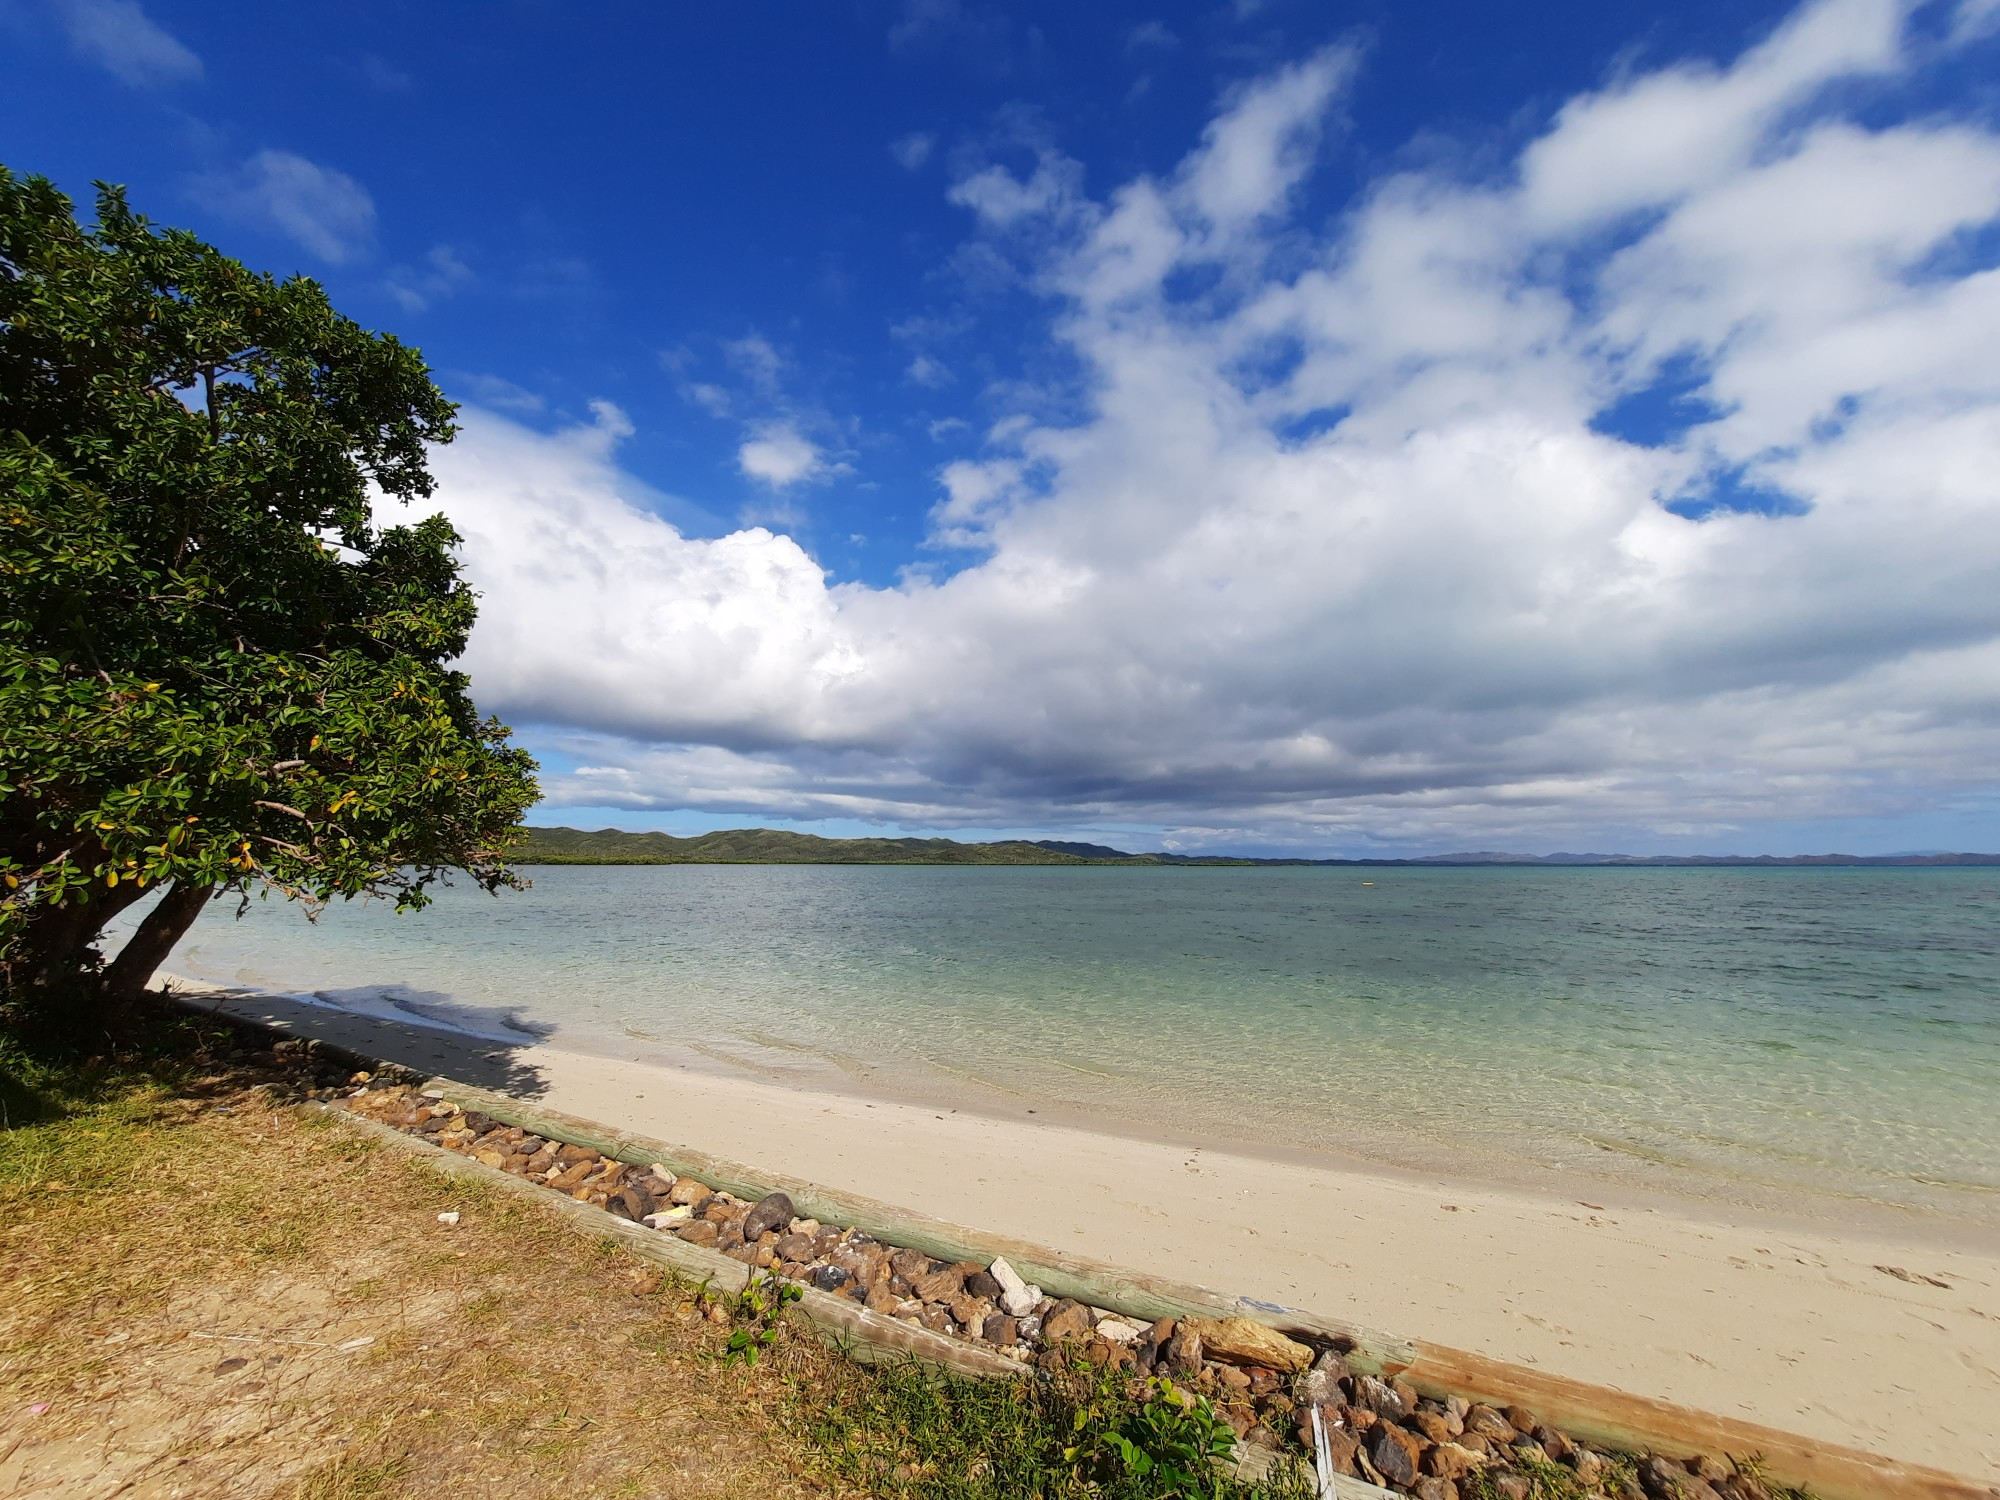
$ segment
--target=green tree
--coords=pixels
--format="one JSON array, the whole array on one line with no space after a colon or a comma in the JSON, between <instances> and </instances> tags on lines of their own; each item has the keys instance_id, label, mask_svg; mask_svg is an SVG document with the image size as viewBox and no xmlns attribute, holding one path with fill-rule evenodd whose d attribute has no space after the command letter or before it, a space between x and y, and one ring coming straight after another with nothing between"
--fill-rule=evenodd
<instances>
[{"instance_id":1,"label":"green tree","mask_svg":"<svg viewBox=\"0 0 2000 1500\"><path fill-rule=\"evenodd\" d=\"M517 883L503 859L536 792L533 763L497 721L479 717L452 662L463 650L476 610L452 553L458 538L443 517L378 527L370 505L430 495L425 446L452 438L455 407L438 392L418 352L335 313L316 282L256 274L184 231L158 231L102 183L93 228L47 180L0 171L0 983L13 996L96 995L129 1002L212 896L275 892L308 905L375 892L421 907L432 884L456 868L490 891ZM101 973L95 945L106 922L149 892L164 891L123 952Z\"/></svg>"}]
</instances>

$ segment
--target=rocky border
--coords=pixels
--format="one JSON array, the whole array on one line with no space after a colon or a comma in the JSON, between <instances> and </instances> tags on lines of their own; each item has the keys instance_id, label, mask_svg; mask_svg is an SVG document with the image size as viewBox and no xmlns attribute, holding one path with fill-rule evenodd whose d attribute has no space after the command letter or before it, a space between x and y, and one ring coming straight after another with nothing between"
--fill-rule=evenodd
<instances>
[{"instance_id":1,"label":"rocky border","mask_svg":"<svg viewBox=\"0 0 2000 1500\"><path fill-rule=\"evenodd\" d=\"M1186 1399L1205 1398L1237 1434L1248 1475L1287 1457L1311 1463L1316 1447L1336 1475L1423 1500L1780 1500L1800 1494L1766 1480L1755 1462L1615 1453L1577 1440L1516 1405L1425 1397L1405 1381L1348 1368L1352 1342L1332 1339L1306 1343L1245 1317L1164 1317L1148 1324L1072 1298L1053 1298L1023 1279L1005 1259L947 1261L881 1240L861 1229L799 1216L786 1193L774 1192L753 1203L658 1162L643 1167L464 1108L412 1076L392 1070L354 1072L343 1084L314 1091L327 1104L644 1228L802 1286L1022 1368L1054 1369L1078 1360L1143 1381L1169 1376ZM277 1042L272 1059L311 1043ZM971 1371L993 1373L986 1361L967 1361Z\"/></svg>"}]
</instances>

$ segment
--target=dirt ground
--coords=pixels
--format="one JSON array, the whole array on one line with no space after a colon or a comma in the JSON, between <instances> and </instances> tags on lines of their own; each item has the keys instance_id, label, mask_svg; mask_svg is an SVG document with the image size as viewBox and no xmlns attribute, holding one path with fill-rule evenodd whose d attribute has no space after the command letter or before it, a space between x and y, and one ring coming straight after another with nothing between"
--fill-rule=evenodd
<instances>
[{"instance_id":1,"label":"dirt ground","mask_svg":"<svg viewBox=\"0 0 2000 1500\"><path fill-rule=\"evenodd\" d=\"M0 1132L0 1496L111 1497L283 1496L322 1500L446 1493L456 1496L789 1496L826 1493L775 1421L786 1375L780 1359L749 1368L718 1358L729 1331L706 1318L697 1295L524 1205L442 1177L322 1116L278 1106L234 1076L211 1076L185 1098L143 1090L80 1118Z\"/></svg>"}]
</instances>

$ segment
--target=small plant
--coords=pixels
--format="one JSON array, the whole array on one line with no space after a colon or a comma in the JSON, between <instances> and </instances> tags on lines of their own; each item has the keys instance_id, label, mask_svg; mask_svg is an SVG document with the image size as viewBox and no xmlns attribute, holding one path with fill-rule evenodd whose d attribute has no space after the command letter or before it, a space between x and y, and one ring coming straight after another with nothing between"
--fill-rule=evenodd
<instances>
[{"instance_id":1,"label":"small plant","mask_svg":"<svg viewBox=\"0 0 2000 1500\"><path fill-rule=\"evenodd\" d=\"M1094 1401L1077 1409L1072 1424L1077 1441L1064 1449L1064 1459L1087 1477L1111 1466L1133 1479L1170 1487L1173 1493L1211 1495L1220 1489L1214 1461L1234 1453L1235 1432L1206 1401L1161 1376L1149 1383L1143 1399L1135 1403Z\"/></svg>"},{"instance_id":2,"label":"small plant","mask_svg":"<svg viewBox=\"0 0 2000 1500\"><path fill-rule=\"evenodd\" d=\"M744 1325L733 1331L722 1356L725 1363L744 1362L754 1365L763 1350L775 1344L779 1336L778 1318L786 1306L800 1299L803 1290L796 1284L767 1274L754 1277L729 1303L733 1318Z\"/></svg>"}]
</instances>

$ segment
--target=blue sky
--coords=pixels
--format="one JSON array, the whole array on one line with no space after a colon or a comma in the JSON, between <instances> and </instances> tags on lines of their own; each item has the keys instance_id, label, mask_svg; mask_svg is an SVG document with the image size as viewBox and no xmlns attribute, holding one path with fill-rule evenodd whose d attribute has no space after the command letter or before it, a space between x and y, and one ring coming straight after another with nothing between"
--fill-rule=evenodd
<instances>
[{"instance_id":1,"label":"blue sky","mask_svg":"<svg viewBox=\"0 0 2000 1500\"><path fill-rule=\"evenodd\" d=\"M1365 5L992 6L933 0L721 10L636 5L198 6L124 0L8 0L0 159L85 196L96 177L263 268L319 277L345 312L421 346L469 422L437 467L488 612L468 663L481 699L517 722L550 771L543 820L687 830L739 824L1100 837L1129 845L1350 852L1472 847L1781 850L2000 846L1994 794L2000 577L1995 411L1996 9L1992 4Z\"/></svg>"}]
</instances>

